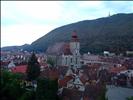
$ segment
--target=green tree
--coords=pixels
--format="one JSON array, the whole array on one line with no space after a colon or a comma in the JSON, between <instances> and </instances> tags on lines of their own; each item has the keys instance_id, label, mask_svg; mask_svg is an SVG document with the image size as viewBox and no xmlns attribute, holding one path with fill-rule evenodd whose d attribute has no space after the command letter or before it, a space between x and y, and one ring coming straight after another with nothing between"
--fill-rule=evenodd
<instances>
[{"instance_id":1,"label":"green tree","mask_svg":"<svg viewBox=\"0 0 133 100\"><path fill-rule=\"evenodd\" d=\"M21 81L20 80L22 79L22 75L20 74L14 74L10 72L2 70L1 73L1 75L0 82L1 80L0 91L1 89L0 94L1 100L18 100L20 96L24 93L25 90L22 88L21 89L20 83Z\"/></svg>"},{"instance_id":2,"label":"green tree","mask_svg":"<svg viewBox=\"0 0 133 100\"><path fill-rule=\"evenodd\" d=\"M37 60L37 56L36 58L35 53L32 53L32 54L28 62L27 72L26 70L27 74L28 81L29 80L36 80L37 78L40 74L40 66L38 61Z\"/></svg>"},{"instance_id":3,"label":"green tree","mask_svg":"<svg viewBox=\"0 0 133 100\"><path fill-rule=\"evenodd\" d=\"M27 91L18 99L21 100L35 100L35 92L33 91Z\"/></svg>"},{"instance_id":4,"label":"green tree","mask_svg":"<svg viewBox=\"0 0 133 100\"><path fill-rule=\"evenodd\" d=\"M133 100L133 96L129 97L125 100Z\"/></svg>"},{"instance_id":5,"label":"green tree","mask_svg":"<svg viewBox=\"0 0 133 100\"><path fill-rule=\"evenodd\" d=\"M52 80L45 78L42 79L41 77L39 80L38 78L37 85L36 96L37 100L57 100L57 96L58 84L57 80Z\"/></svg>"}]
</instances>

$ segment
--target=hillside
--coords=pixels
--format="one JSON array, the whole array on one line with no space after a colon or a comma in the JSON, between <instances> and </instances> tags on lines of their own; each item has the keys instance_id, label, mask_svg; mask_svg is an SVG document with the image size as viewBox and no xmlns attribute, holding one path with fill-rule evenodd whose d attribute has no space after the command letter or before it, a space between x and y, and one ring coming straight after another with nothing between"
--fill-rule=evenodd
<instances>
[{"instance_id":1,"label":"hillside","mask_svg":"<svg viewBox=\"0 0 133 100\"><path fill-rule=\"evenodd\" d=\"M17 46L9 46L1 48L2 51L17 51L27 48L31 47L30 46L29 44L23 44L25 45Z\"/></svg>"},{"instance_id":2,"label":"hillside","mask_svg":"<svg viewBox=\"0 0 133 100\"><path fill-rule=\"evenodd\" d=\"M57 42L69 42L71 38L71 34L73 30L76 30L81 44L81 52L84 53L88 52L89 51L93 53L100 53L106 50L113 52L120 53L118 52L123 52L127 50L133 50L133 13L131 14L119 14L113 15L109 17L106 17L93 20L86 20L75 23L70 24L60 27L57 28L51 31L42 37L33 42L30 46L26 46L25 49L28 50L43 51L43 52L47 50L48 46L55 44Z\"/></svg>"},{"instance_id":3,"label":"hillside","mask_svg":"<svg viewBox=\"0 0 133 100\"><path fill-rule=\"evenodd\" d=\"M38 50L42 51L46 51L46 50L49 45L53 45L55 42L59 42L63 41L65 42L69 42L71 38L71 34L73 30L76 30L80 40L81 44L81 52L87 52L89 51L95 53L99 53L105 50L108 50L114 52L122 52L128 50L133 50L133 14L117 14L109 17L101 18L94 20L87 20L74 23L57 28L48 33L44 36L40 38L32 43L30 49Z\"/></svg>"}]
</instances>

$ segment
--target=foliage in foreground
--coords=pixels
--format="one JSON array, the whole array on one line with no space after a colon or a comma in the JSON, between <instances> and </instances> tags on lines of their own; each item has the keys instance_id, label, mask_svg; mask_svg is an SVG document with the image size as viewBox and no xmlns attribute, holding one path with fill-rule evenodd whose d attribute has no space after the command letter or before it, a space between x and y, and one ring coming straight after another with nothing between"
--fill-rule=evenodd
<instances>
[{"instance_id":1,"label":"foliage in foreground","mask_svg":"<svg viewBox=\"0 0 133 100\"><path fill-rule=\"evenodd\" d=\"M22 76L21 74L14 74L10 72L6 71L1 71L1 75L0 82L1 80L0 91L1 89L0 94L1 100L18 100L24 92L25 91L22 87L21 89L20 83L21 81L19 80L23 77Z\"/></svg>"},{"instance_id":2,"label":"foliage in foreground","mask_svg":"<svg viewBox=\"0 0 133 100\"><path fill-rule=\"evenodd\" d=\"M36 91L37 95L37 100L57 100L58 98L57 94L58 88L58 81L56 80L51 80L44 78L46 79L40 79L42 78L38 79L38 86Z\"/></svg>"},{"instance_id":3,"label":"foliage in foreground","mask_svg":"<svg viewBox=\"0 0 133 100\"><path fill-rule=\"evenodd\" d=\"M129 97L128 96L127 100L133 100L133 96Z\"/></svg>"},{"instance_id":4,"label":"foliage in foreground","mask_svg":"<svg viewBox=\"0 0 133 100\"><path fill-rule=\"evenodd\" d=\"M22 77L24 77L20 74L14 74L10 72L6 71L2 71L1 74L0 82L1 80L0 91L1 89L0 94L1 100L56 100L57 96L56 94L58 89L58 85L57 80L42 79L38 79L37 82L38 86L36 91L30 90L32 91L29 91L24 88L22 88L21 83Z\"/></svg>"}]
</instances>

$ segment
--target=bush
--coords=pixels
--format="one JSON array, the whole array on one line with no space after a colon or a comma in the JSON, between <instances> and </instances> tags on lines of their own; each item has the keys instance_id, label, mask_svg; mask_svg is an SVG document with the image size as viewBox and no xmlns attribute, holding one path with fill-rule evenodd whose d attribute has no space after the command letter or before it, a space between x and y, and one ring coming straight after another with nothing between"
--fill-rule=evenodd
<instances>
[{"instance_id":1,"label":"bush","mask_svg":"<svg viewBox=\"0 0 133 100\"><path fill-rule=\"evenodd\" d=\"M28 91L24 93L19 100L35 100L35 92L33 91Z\"/></svg>"},{"instance_id":2,"label":"bush","mask_svg":"<svg viewBox=\"0 0 133 100\"><path fill-rule=\"evenodd\" d=\"M127 100L133 100L133 96L129 97L128 96Z\"/></svg>"}]
</instances>

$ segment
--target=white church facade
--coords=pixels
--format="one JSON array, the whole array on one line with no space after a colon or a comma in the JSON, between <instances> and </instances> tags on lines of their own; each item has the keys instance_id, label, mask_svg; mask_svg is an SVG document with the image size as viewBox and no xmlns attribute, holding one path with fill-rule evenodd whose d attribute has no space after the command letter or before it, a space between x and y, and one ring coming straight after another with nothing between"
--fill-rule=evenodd
<instances>
[{"instance_id":1,"label":"white church facade","mask_svg":"<svg viewBox=\"0 0 133 100\"><path fill-rule=\"evenodd\" d=\"M72 34L71 42L70 40L68 51L70 52L68 54L64 54L64 52L61 56L62 59L61 64L63 66L68 66L72 68L76 68L74 67L79 68L80 68L80 43L78 37L76 33L76 32L75 30Z\"/></svg>"}]
</instances>

